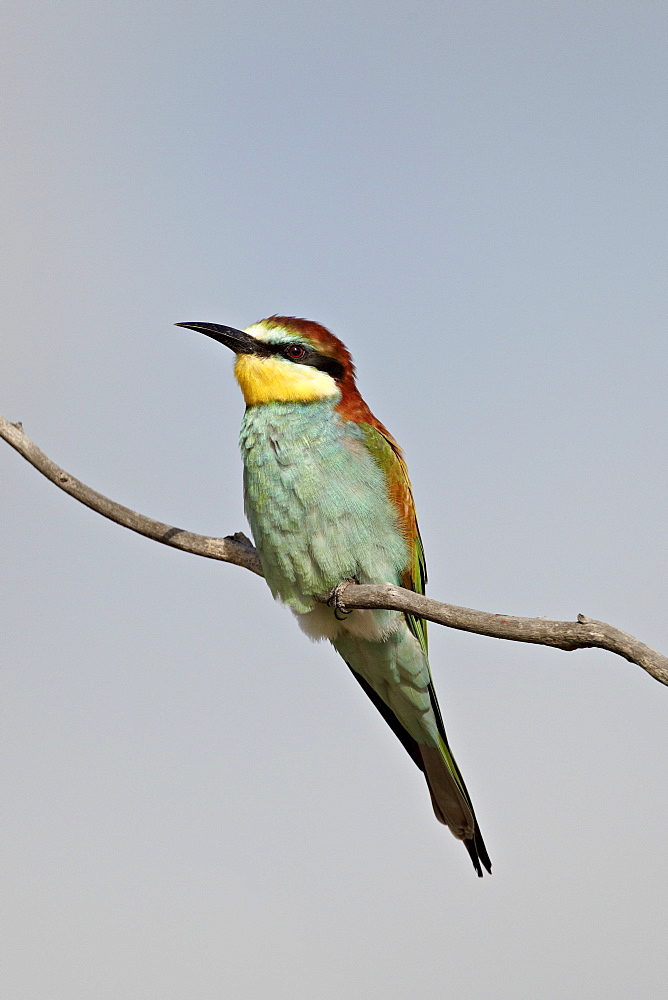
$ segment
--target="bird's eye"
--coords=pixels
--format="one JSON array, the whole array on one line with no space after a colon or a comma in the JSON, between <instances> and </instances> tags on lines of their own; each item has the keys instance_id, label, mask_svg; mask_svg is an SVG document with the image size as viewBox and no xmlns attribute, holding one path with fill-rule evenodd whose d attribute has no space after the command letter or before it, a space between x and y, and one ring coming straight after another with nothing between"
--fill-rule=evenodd
<instances>
[{"instance_id":1,"label":"bird's eye","mask_svg":"<svg viewBox=\"0 0 668 1000\"><path fill-rule=\"evenodd\" d=\"M298 361L304 358L306 351L304 347L299 344L294 343L289 345L284 349L283 353L286 358L293 361Z\"/></svg>"}]
</instances>

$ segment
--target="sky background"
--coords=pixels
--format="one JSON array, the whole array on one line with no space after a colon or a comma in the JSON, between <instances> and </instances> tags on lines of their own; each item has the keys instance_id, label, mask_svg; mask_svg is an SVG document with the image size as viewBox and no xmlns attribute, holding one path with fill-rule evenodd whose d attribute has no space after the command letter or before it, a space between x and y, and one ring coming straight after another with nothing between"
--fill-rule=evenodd
<instances>
[{"instance_id":1,"label":"sky background","mask_svg":"<svg viewBox=\"0 0 668 1000\"><path fill-rule=\"evenodd\" d=\"M190 531L221 535L245 528L237 438L243 405L226 350L173 323L204 319L240 327L273 313L303 315L329 326L353 350L363 395L402 444L408 458L435 598L488 611L571 619L579 612L606 620L668 653L666 249L666 6L658 2L328 2L4 1L1 26L2 170L0 242L3 321L0 408L68 471L119 502ZM312 646L258 578L242 569L172 551L106 521L62 494L4 444L0 448L0 628L4 666L4 995L10 1000L400 999L464 995L470 1000L614 1000L661 995L668 975L668 692L638 668L602 651L563 652L431 628L432 667L452 745L465 775L494 865L493 877L477 880L464 849L436 822L419 772L328 646Z\"/></svg>"}]
</instances>

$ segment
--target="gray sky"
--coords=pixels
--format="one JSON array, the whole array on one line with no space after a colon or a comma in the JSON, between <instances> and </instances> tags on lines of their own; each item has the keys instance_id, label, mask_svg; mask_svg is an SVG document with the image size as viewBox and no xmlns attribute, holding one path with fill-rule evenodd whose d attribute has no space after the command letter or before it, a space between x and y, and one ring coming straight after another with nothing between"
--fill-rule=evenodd
<instances>
[{"instance_id":1,"label":"gray sky","mask_svg":"<svg viewBox=\"0 0 668 1000\"><path fill-rule=\"evenodd\" d=\"M328 325L353 351L364 396L406 449L427 553L432 597L491 611L572 619L579 612L607 620L668 652L665 271L665 6L657 2L241 2L4 2L2 31L3 151L2 217L3 353L0 410L70 472L129 507L189 529L219 535L244 528L237 436L243 406L225 350L172 323L206 319L241 327L274 312L306 316ZM435 822L421 776L329 647L312 645L251 573L165 549L101 519L60 493L3 444L0 453L4 739L6 997L10 1000L208 1000L221 997L388 1000L461 994L473 1000L620 1000L661 995L668 973L666 943L668 735L666 691L635 667L600 651L560 652L431 629L432 666L452 744L465 774L494 864L494 876L478 881L462 847Z\"/></svg>"}]
</instances>

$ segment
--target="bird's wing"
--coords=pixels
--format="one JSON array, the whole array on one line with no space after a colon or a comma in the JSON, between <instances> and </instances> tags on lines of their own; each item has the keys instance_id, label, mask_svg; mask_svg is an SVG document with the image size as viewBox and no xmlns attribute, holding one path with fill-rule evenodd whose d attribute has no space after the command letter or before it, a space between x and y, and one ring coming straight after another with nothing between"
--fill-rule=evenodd
<instances>
[{"instance_id":1,"label":"bird's wing","mask_svg":"<svg viewBox=\"0 0 668 1000\"><path fill-rule=\"evenodd\" d=\"M398 444L385 430L365 423L360 425L364 435L366 446L387 479L389 496L396 509L400 528L409 546L410 558L401 578L401 585L405 588L424 595L427 578L426 561L418 525L411 485L406 464ZM410 630L418 640L425 654L427 654L427 621L406 612L405 617Z\"/></svg>"}]
</instances>

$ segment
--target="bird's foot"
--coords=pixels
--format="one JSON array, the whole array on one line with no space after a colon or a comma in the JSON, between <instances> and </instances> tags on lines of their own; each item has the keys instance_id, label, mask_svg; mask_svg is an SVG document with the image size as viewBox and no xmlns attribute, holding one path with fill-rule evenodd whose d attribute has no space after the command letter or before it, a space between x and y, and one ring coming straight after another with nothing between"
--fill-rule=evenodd
<instances>
[{"instance_id":1,"label":"bird's foot","mask_svg":"<svg viewBox=\"0 0 668 1000\"><path fill-rule=\"evenodd\" d=\"M349 578L340 582L329 594L327 600L327 605L334 609L335 618L340 621L344 620L350 613L354 609L346 610L343 598L345 590L349 584L355 584L359 582L354 578Z\"/></svg>"}]
</instances>

